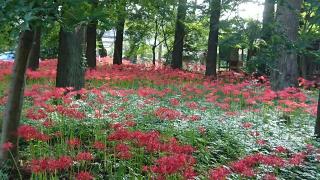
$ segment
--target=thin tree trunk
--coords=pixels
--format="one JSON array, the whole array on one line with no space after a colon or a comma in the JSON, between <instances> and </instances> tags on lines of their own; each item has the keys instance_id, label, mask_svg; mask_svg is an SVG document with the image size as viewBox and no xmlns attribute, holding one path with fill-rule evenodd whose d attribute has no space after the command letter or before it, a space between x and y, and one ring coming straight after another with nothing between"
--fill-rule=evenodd
<instances>
[{"instance_id":1,"label":"thin tree trunk","mask_svg":"<svg viewBox=\"0 0 320 180\"><path fill-rule=\"evenodd\" d=\"M116 36L115 45L114 51L113 64L116 64L121 65L122 63L122 58L123 44L124 34L125 18L123 17L119 17L118 23L117 26Z\"/></svg>"},{"instance_id":2,"label":"thin tree trunk","mask_svg":"<svg viewBox=\"0 0 320 180\"><path fill-rule=\"evenodd\" d=\"M163 46L161 42L159 45L158 54L158 60L161 61L162 57L162 50Z\"/></svg>"},{"instance_id":3,"label":"thin tree trunk","mask_svg":"<svg viewBox=\"0 0 320 180\"><path fill-rule=\"evenodd\" d=\"M156 25L155 29L156 27L155 31L156 30L155 32L154 43L152 47L153 60L153 64L155 67L156 61L156 49L157 45L158 33L158 22L156 19L155 23Z\"/></svg>"},{"instance_id":4,"label":"thin tree trunk","mask_svg":"<svg viewBox=\"0 0 320 180\"><path fill-rule=\"evenodd\" d=\"M320 90L319 93L318 101L317 112L317 116L315 128L315 134L317 138L320 138Z\"/></svg>"},{"instance_id":5,"label":"thin tree trunk","mask_svg":"<svg viewBox=\"0 0 320 180\"><path fill-rule=\"evenodd\" d=\"M298 70L297 53L295 49L290 49L283 47L285 48L280 49L280 53L278 57L280 57L276 61L276 67L273 71L271 75L271 83L272 89L276 91L278 90L282 90L288 87L297 86L298 84ZM284 35L290 43L294 43L297 41L299 25L299 15L302 4L302 0L289 0L285 1L280 1L278 4L277 20L280 26L278 32Z\"/></svg>"},{"instance_id":6,"label":"thin tree trunk","mask_svg":"<svg viewBox=\"0 0 320 180\"><path fill-rule=\"evenodd\" d=\"M241 60L244 61L244 48L241 48Z\"/></svg>"},{"instance_id":7,"label":"thin tree trunk","mask_svg":"<svg viewBox=\"0 0 320 180\"><path fill-rule=\"evenodd\" d=\"M183 54L183 50L185 34L185 27L184 22L186 17L187 5L187 0L179 0L179 4L178 8L175 33L174 45L172 55L172 62L171 67L174 69L182 69Z\"/></svg>"},{"instance_id":8,"label":"thin tree trunk","mask_svg":"<svg viewBox=\"0 0 320 180\"><path fill-rule=\"evenodd\" d=\"M210 19L210 31L208 41L208 50L206 66L206 71L205 75L208 76L216 76L217 74L216 70L217 68L217 49L218 45L219 27L219 23L221 11L221 0L213 0L210 5L211 16Z\"/></svg>"},{"instance_id":9,"label":"thin tree trunk","mask_svg":"<svg viewBox=\"0 0 320 180\"><path fill-rule=\"evenodd\" d=\"M105 32L106 31L102 30L101 31L99 34L97 38L99 51L99 55L102 57L106 57L108 55L107 52L107 51L104 46L103 43L102 39Z\"/></svg>"},{"instance_id":10,"label":"thin tree trunk","mask_svg":"<svg viewBox=\"0 0 320 180\"><path fill-rule=\"evenodd\" d=\"M97 21L93 21L87 25L87 29L86 38L87 43L86 58L88 67L92 69L96 68L96 47L97 31L96 33L97 27Z\"/></svg>"},{"instance_id":11,"label":"thin tree trunk","mask_svg":"<svg viewBox=\"0 0 320 180\"><path fill-rule=\"evenodd\" d=\"M19 44L17 48L17 56L15 62L11 83L7 105L3 121L1 139L1 145L7 142L10 142L14 144L14 146L11 150L11 152L16 159L18 155L18 144L17 129L19 125L22 110L24 90L25 84L25 73L27 68L28 58L30 51L32 47L33 37L33 31L25 31L20 34ZM4 162L10 158L8 151L4 151L3 148L0 148L0 162Z\"/></svg>"},{"instance_id":12,"label":"thin tree trunk","mask_svg":"<svg viewBox=\"0 0 320 180\"><path fill-rule=\"evenodd\" d=\"M28 68L34 71L38 69L39 67L40 49L41 31L41 26L36 26L33 31L34 33L32 46L31 50L29 54L28 61Z\"/></svg>"},{"instance_id":13,"label":"thin tree trunk","mask_svg":"<svg viewBox=\"0 0 320 180\"><path fill-rule=\"evenodd\" d=\"M76 90L79 90L84 87L84 83L85 83L84 79L85 73L84 59L83 54L85 50L85 39L86 29L83 25L79 25L73 31L68 31L62 28L60 29L59 40L59 45L58 64L57 68L56 87L72 87Z\"/></svg>"}]
</instances>

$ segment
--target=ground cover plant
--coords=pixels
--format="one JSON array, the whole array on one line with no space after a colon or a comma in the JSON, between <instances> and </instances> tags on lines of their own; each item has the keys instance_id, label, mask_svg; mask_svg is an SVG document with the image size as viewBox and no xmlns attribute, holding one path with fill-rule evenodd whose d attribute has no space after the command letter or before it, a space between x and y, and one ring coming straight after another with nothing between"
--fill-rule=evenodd
<instances>
[{"instance_id":1,"label":"ground cover plant","mask_svg":"<svg viewBox=\"0 0 320 180\"><path fill-rule=\"evenodd\" d=\"M205 78L200 73L175 70L164 67L149 67L145 65L134 65L127 62L124 66L109 65L108 58L100 62L96 70L87 70L86 75L86 87L78 91L68 88L55 88L56 60L49 60L41 62L39 71L27 71L27 86L25 93L22 122L18 129L20 161L14 162L19 168L15 178L19 179L19 175L33 179L214 179L320 179L320 145L313 137L313 132L317 106L314 91L301 88L290 88L277 92L271 91L269 80L265 78L256 79L243 73L221 72L215 80ZM0 62L1 89L0 110L4 110L8 93L6 89L13 64ZM0 175L4 179L14 170L2 169ZM1 146L9 152L13 144L8 142Z\"/></svg>"}]
</instances>

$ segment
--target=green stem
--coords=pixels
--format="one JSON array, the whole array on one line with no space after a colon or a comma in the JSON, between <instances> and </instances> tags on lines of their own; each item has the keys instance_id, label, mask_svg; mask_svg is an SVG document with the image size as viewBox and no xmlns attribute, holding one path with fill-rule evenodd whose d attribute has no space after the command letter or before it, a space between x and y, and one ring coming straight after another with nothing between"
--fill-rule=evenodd
<instances>
[{"instance_id":1,"label":"green stem","mask_svg":"<svg viewBox=\"0 0 320 180\"><path fill-rule=\"evenodd\" d=\"M22 180L22 176L15 160L15 159L12 154L10 150L9 151L9 152L13 161L19 175L20 180Z\"/></svg>"}]
</instances>

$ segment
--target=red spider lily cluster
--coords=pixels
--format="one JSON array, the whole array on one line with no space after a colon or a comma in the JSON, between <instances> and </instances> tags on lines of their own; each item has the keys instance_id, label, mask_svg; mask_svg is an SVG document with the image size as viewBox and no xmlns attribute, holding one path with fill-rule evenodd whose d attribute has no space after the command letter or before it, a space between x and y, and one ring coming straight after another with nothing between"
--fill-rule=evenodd
<instances>
[{"instance_id":1,"label":"red spider lily cluster","mask_svg":"<svg viewBox=\"0 0 320 180\"><path fill-rule=\"evenodd\" d=\"M202 74L170 69L163 66L155 67L140 65L133 65L126 61L123 66L111 66L111 59L107 58L99 62L97 68L86 72L87 88L75 92L72 88L57 88L47 85L36 84L28 86L25 92L25 98L28 103L23 114L28 120L26 124L22 124L16 133L24 142L30 153L21 163L36 175L55 175L68 172L71 179L94 179L97 173L94 164L100 164L106 174L117 171L118 166L123 166L124 172L130 174L129 168L151 178L164 179L194 179L198 176L208 176L208 169L198 169L197 149L202 147L209 139L204 140L211 130L202 120L212 118L205 115L207 110L218 109L224 117L242 115L246 112L260 113L265 108L273 108L278 111L289 114L294 112L305 113L316 115L316 101L306 95L305 91L297 88L290 88L277 92L271 90L268 79L264 77L259 77L258 81L242 73L228 72L220 72L216 80L204 79ZM225 166L221 166L210 171L210 179L225 179L235 174L248 178L252 178L262 174L264 179L269 180L276 179L277 172L260 172L259 167L267 166L272 169L293 167L302 165L309 154L320 154L316 149L309 147L307 151L293 153L287 148L283 146L272 146L270 154L255 153L244 157L237 161L230 162ZM192 133L200 137L189 137L195 141L190 145L181 139L178 134L166 134L161 131L144 127L138 120L148 117L157 123L180 123L196 126ZM27 71L28 81L37 83L44 79L53 82L56 75L56 60L42 61L40 71ZM238 124L242 133L246 133L262 148L268 147L270 141L262 136L264 132L256 130L257 124L245 120ZM11 73L12 63L0 63L0 82ZM7 142L0 147L7 152L13 148L14 144ZM8 92L4 92L4 96L0 97L0 105L5 106ZM60 148L59 154L50 151L54 148ZM99 87L95 86L96 81L103 84ZM130 107L133 100L137 107ZM143 161L139 160L141 155L146 157ZM307 81L303 81L304 86L309 86ZM112 165L103 166L112 161ZM214 163L206 166L215 167ZM68 126L75 123L76 127ZM93 122L98 125L92 126Z\"/></svg>"},{"instance_id":2,"label":"red spider lily cluster","mask_svg":"<svg viewBox=\"0 0 320 180\"><path fill-rule=\"evenodd\" d=\"M281 146L275 148L276 154L266 155L259 153L249 155L237 161L229 163L229 166L222 166L217 168L210 171L210 179L215 180L223 180L232 174L237 174L243 177L251 178L255 177L260 173L264 173L256 167L258 167L262 165L271 167L275 168L279 168L292 167L302 165L309 154L311 154L311 151L308 152L306 151L295 153L289 155L287 149ZM275 174L266 173L263 178L269 180L273 179L277 179Z\"/></svg>"},{"instance_id":3,"label":"red spider lily cluster","mask_svg":"<svg viewBox=\"0 0 320 180\"><path fill-rule=\"evenodd\" d=\"M38 174L36 173L47 172L54 172L56 171L65 170L69 168L73 165L73 160L71 157L67 156L62 156L57 159L49 158L33 159L29 165L32 172L33 173Z\"/></svg>"}]
</instances>

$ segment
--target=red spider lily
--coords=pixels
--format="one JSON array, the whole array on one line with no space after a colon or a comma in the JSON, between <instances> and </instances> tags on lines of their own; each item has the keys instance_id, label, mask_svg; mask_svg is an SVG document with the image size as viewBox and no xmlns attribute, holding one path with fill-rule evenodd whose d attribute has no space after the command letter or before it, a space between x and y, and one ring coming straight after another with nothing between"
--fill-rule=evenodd
<instances>
[{"instance_id":1,"label":"red spider lily","mask_svg":"<svg viewBox=\"0 0 320 180\"><path fill-rule=\"evenodd\" d=\"M188 169L187 167L185 171L184 169L183 176L184 178L188 180L193 179L197 176L197 174L194 169L193 167L188 167Z\"/></svg>"},{"instance_id":2,"label":"red spider lily","mask_svg":"<svg viewBox=\"0 0 320 180\"><path fill-rule=\"evenodd\" d=\"M256 137L260 136L260 133L257 131L252 131L251 130L250 135Z\"/></svg>"},{"instance_id":3,"label":"red spider lily","mask_svg":"<svg viewBox=\"0 0 320 180\"><path fill-rule=\"evenodd\" d=\"M60 158L56 159L47 158L37 159L33 159L31 162L30 166L32 173L36 173L35 174L48 171L49 172L53 172L57 170L61 170L70 168L71 167L73 162L71 157L67 156L61 156Z\"/></svg>"},{"instance_id":4,"label":"red spider lily","mask_svg":"<svg viewBox=\"0 0 320 180\"><path fill-rule=\"evenodd\" d=\"M134 119L134 116L136 115L132 114L126 114L125 116L126 120L130 120Z\"/></svg>"},{"instance_id":5,"label":"red spider lily","mask_svg":"<svg viewBox=\"0 0 320 180\"><path fill-rule=\"evenodd\" d=\"M81 161L89 161L93 160L93 155L89 152L81 152L77 154L76 159L76 160Z\"/></svg>"},{"instance_id":6,"label":"red spider lily","mask_svg":"<svg viewBox=\"0 0 320 180\"><path fill-rule=\"evenodd\" d=\"M206 128L202 126L200 126L199 125L198 130L200 134L204 134L206 132Z\"/></svg>"},{"instance_id":7,"label":"red spider lily","mask_svg":"<svg viewBox=\"0 0 320 180\"><path fill-rule=\"evenodd\" d=\"M180 104L179 100L175 98L173 98L169 100L171 105L174 106L179 106Z\"/></svg>"},{"instance_id":8,"label":"red spider lily","mask_svg":"<svg viewBox=\"0 0 320 180\"><path fill-rule=\"evenodd\" d=\"M11 150L14 146L11 142L7 142L3 144L2 143L2 147L3 151L7 151Z\"/></svg>"},{"instance_id":9,"label":"red spider lily","mask_svg":"<svg viewBox=\"0 0 320 180\"><path fill-rule=\"evenodd\" d=\"M23 125L19 127L17 132L19 136L23 138L28 141L34 139L36 139L37 138L39 133L36 128L33 127L28 125Z\"/></svg>"},{"instance_id":10,"label":"red spider lily","mask_svg":"<svg viewBox=\"0 0 320 180\"><path fill-rule=\"evenodd\" d=\"M76 147L80 147L81 143L80 139L76 138L72 138L74 139L69 139L67 142L68 145L73 148Z\"/></svg>"},{"instance_id":11,"label":"red spider lily","mask_svg":"<svg viewBox=\"0 0 320 180\"><path fill-rule=\"evenodd\" d=\"M19 136L27 141L34 140L44 141L48 141L50 138L49 136L44 134L40 132L35 128L31 126L27 125L23 125L19 127L17 132Z\"/></svg>"},{"instance_id":12,"label":"red spider lily","mask_svg":"<svg viewBox=\"0 0 320 180\"><path fill-rule=\"evenodd\" d=\"M103 143L99 141L96 141L93 145L94 148L98 150L104 150L106 147L107 146Z\"/></svg>"},{"instance_id":13,"label":"red spider lily","mask_svg":"<svg viewBox=\"0 0 320 180\"><path fill-rule=\"evenodd\" d=\"M118 129L114 132L109 135L108 138L109 141L115 141L126 140L131 139L131 133L127 130L123 128L120 128Z\"/></svg>"},{"instance_id":14,"label":"red spider lily","mask_svg":"<svg viewBox=\"0 0 320 180\"><path fill-rule=\"evenodd\" d=\"M77 119L83 119L87 116L84 113L79 111L74 108L62 107L64 106L58 105L56 108L57 112L67 117Z\"/></svg>"},{"instance_id":15,"label":"red spider lily","mask_svg":"<svg viewBox=\"0 0 320 180\"><path fill-rule=\"evenodd\" d=\"M216 169L211 171L210 174L210 175L209 179L212 180L225 180L227 176L228 176L232 173L228 168L224 167L220 167Z\"/></svg>"},{"instance_id":16,"label":"red spider lily","mask_svg":"<svg viewBox=\"0 0 320 180\"><path fill-rule=\"evenodd\" d=\"M197 115L192 115L188 118L192 121L197 121L201 119L201 116Z\"/></svg>"},{"instance_id":17,"label":"red spider lily","mask_svg":"<svg viewBox=\"0 0 320 180\"><path fill-rule=\"evenodd\" d=\"M27 112L26 117L29 119L33 120L37 120L44 119L48 117L47 113L43 110L42 109L38 109L35 113L34 110L35 109L28 109Z\"/></svg>"},{"instance_id":18,"label":"red spider lily","mask_svg":"<svg viewBox=\"0 0 320 180\"><path fill-rule=\"evenodd\" d=\"M298 166L303 163L306 157L306 153L302 152L301 153L297 153L292 156L289 160L288 163L294 166Z\"/></svg>"},{"instance_id":19,"label":"red spider lily","mask_svg":"<svg viewBox=\"0 0 320 180\"><path fill-rule=\"evenodd\" d=\"M255 174L251 166L249 165L244 161L236 161L238 162L233 162L231 165L231 169L235 172L242 175L246 177L253 177Z\"/></svg>"},{"instance_id":20,"label":"red spider lily","mask_svg":"<svg viewBox=\"0 0 320 180\"><path fill-rule=\"evenodd\" d=\"M267 142L266 141L262 139L258 139L257 141L256 139L256 143L261 146L263 146L267 144Z\"/></svg>"},{"instance_id":21,"label":"red spider lily","mask_svg":"<svg viewBox=\"0 0 320 180\"><path fill-rule=\"evenodd\" d=\"M120 116L116 113L110 113L108 116L113 119L115 119L119 117Z\"/></svg>"},{"instance_id":22,"label":"red spider lily","mask_svg":"<svg viewBox=\"0 0 320 180\"><path fill-rule=\"evenodd\" d=\"M186 102L185 104L188 108L193 109L198 109L199 107L198 103L194 102Z\"/></svg>"},{"instance_id":23,"label":"red spider lily","mask_svg":"<svg viewBox=\"0 0 320 180\"><path fill-rule=\"evenodd\" d=\"M224 167L220 167L216 169L211 171L211 174L210 179L226 179L228 175L232 173L236 173L246 177L253 177L255 176L255 172L253 168L260 164L266 165L274 167L284 167L285 165L285 161L283 158L276 156L272 155L254 154L244 157L244 158L230 164L230 171L228 168Z\"/></svg>"},{"instance_id":24,"label":"red spider lily","mask_svg":"<svg viewBox=\"0 0 320 180\"><path fill-rule=\"evenodd\" d=\"M132 155L130 151L130 147L128 145L124 144L117 144L115 148L115 149L117 152L117 157L119 157L121 159L129 159L133 156Z\"/></svg>"},{"instance_id":25,"label":"red spider lily","mask_svg":"<svg viewBox=\"0 0 320 180\"><path fill-rule=\"evenodd\" d=\"M175 155L162 157L158 159L154 162L157 164L149 167L149 168L151 172L162 175L169 175L177 173L181 171L186 170L190 168L195 164L195 159L191 156L182 154L179 154Z\"/></svg>"},{"instance_id":26,"label":"red spider lily","mask_svg":"<svg viewBox=\"0 0 320 180\"><path fill-rule=\"evenodd\" d=\"M252 123L248 122L244 122L243 124L242 122L242 127L245 128L250 128L254 125Z\"/></svg>"},{"instance_id":27,"label":"red spider lily","mask_svg":"<svg viewBox=\"0 0 320 180\"><path fill-rule=\"evenodd\" d=\"M287 153L288 151L285 147L281 146L277 146L275 149L275 152L280 153Z\"/></svg>"},{"instance_id":28,"label":"red spider lily","mask_svg":"<svg viewBox=\"0 0 320 180\"><path fill-rule=\"evenodd\" d=\"M91 175L91 173L90 172L82 171L76 174L76 180L91 180L95 178Z\"/></svg>"},{"instance_id":29,"label":"red spider lily","mask_svg":"<svg viewBox=\"0 0 320 180\"><path fill-rule=\"evenodd\" d=\"M54 122L51 120L47 120L42 123L42 124L44 127L49 128L54 126Z\"/></svg>"},{"instance_id":30,"label":"red spider lily","mask_svg":"<svg viewBox=\"0 0 320 180\"><path fill-rule=\"evenodd\" d=\"M162 120L172 120L177 119L182 115L181 112L171 109L163 107L161 107L157 109L156 108L155 115Z\"/></svg>"}]
</instances>

